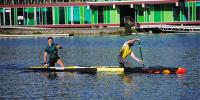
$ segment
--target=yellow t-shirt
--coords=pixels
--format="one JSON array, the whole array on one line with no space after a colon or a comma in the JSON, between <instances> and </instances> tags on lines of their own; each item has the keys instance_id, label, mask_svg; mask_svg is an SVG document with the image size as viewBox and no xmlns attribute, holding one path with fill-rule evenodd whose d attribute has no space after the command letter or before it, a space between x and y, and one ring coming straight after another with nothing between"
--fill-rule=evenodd
<instances>
[{"instance_id":1,"label":"yellow t-shirt","mask_svg":"<svg viewBox=\"0 0 200 100\"><path fill-rule=\"evenodd\" d=\"M130 46L126 44L124 44L121 49L120 52L120 56L124 59L129 55L131 54L132 50Z\"/></svg>"}]
</instances>

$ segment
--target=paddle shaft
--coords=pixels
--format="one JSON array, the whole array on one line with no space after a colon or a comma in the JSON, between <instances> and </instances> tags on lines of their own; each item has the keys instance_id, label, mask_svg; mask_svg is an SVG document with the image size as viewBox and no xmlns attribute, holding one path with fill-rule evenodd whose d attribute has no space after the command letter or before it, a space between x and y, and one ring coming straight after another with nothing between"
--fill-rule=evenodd
<instances>
[{"instance_id":1,"label":"paddle shaft","mask_svg":"<svg viewBox=\"0 0 200 100\"><path fill-rule=\"evenodd\" d=\"M141 45L140 41L138 42L140 51L141 59L143 62L143 67L145 67L143 58Z\"/></svg>"}]
</instances>

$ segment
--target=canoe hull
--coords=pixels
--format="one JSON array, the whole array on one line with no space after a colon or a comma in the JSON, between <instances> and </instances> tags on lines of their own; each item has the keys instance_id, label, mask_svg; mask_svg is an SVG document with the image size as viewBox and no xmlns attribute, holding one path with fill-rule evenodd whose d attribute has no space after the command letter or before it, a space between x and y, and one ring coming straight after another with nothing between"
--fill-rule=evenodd
<instances>
[{"instance_id":1,"label":"canoe hull","mask_svg":"<svg viewBox=\"0 0 200 100\"><path fill-rule=\"evenodd\" d=\"M86 67L72 66L68 66L63 69L60 67L47 67L49 68L42 66L37 66L29 68L34 71L38 71L53 72L71 72L88 73L94 73L103 72L120 73L118 72L123 73L142 73L159 74L184 74L186 73L186 69L181 67L175 67L177 68L169 67L165 67L161 66L151 67L143 68L145 67L135 67L131 68L129 67L121 68L117 66L96 66Z\"/></svg>"}]
</instances>

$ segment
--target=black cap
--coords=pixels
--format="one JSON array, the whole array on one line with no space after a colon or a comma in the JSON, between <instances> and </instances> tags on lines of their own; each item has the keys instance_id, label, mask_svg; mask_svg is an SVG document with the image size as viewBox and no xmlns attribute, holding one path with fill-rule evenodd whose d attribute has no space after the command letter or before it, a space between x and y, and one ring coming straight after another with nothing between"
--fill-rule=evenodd
<instances>
[{"instance_id":1,"label":"black cap","mask_svg":"<svg viewBox=\"0 0 200 100\"><path fill-rule=\"evenodd\" d=\"M46 38L49 39L47 40L52 39L53 41L53 38L51 37Z\"/></svg>"}]
</instances>

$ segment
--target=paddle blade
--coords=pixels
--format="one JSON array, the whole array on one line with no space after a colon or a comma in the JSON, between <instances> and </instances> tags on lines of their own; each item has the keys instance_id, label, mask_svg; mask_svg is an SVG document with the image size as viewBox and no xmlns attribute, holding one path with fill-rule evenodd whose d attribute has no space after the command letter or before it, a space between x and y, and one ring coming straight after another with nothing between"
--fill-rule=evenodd
<instances>
[{"instance_id":1,"label":"paddle blade","mask_svg":"<svg viewBox=\"0 0 200 100\"><path fill-rule=\"evenodd\" d=\"M176 72L176 74L185 74L186 72L186 68L181 67L180 66Z\"/></svg>"}]
</instances>

